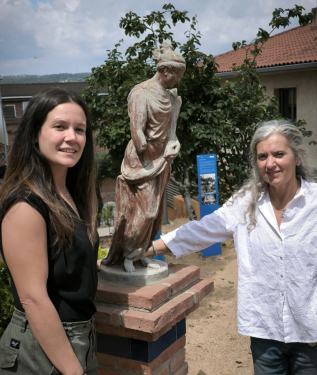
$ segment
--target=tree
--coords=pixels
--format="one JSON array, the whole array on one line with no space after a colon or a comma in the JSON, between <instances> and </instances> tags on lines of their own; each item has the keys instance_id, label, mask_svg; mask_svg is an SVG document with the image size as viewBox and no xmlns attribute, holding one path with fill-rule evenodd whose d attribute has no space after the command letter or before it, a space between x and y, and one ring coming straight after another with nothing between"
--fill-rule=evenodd
<instances>
[{"instance_id":1,"label":"tree","mask_svg":"<svg viewBox=\"0 0 317 375\"><path fill-rule=\"evenodd\" d=\"M138 37L138 41L126 50L124 58L119 51L123 41L121 39L108 54L105 63L99 67L92 69L92 74L87 80L88 86L84 94L92 115L94 127L98 132L97 140L100 146L107 147L109 151L107 173L114 175L119 174L125 148L131 137L126 98L133 86L155 75L155 67L150 59L154 48L164 41L169 41L174 47L178 47L186 62L186 71L178 87L178 91L183 103L178 121L177 135L182 147L180 153L173 163L172 180L177 184L186 204L190 219L197 219L191 203L190 194L197 192L196 154L214 153L218 154L218 169L220 201L226 200L245 179L248 169L248 149L255 125L260 121L277 118L277 102L265 94L265 88L259 84L259 78L256 72L256 58L261 52L263 45L270 34L261 28L252 46L247 47L245 41L232 44L234 48L244 48L249 49L242 67L235 67L237 74L234 82L226 82L222 87L215 75L217 69L213 56L202 53L199 49L201 34L196 29L197 21L196 17L189 18L186 11L179 11L171 4L166 4L161 11L151 13L142 18L133 12L129 12L120 21L119 26L124 29L127 36ZM275 9L270 25L273 29L288 25L291 18L298 17L301 25L307 24L312 18L312 14L302 15L303 8L296 5L294 9L287 9L287 16L282 17L283 9ZM167 20L168 15L175 27L178 22L189 22L189 30L185 33L187 41L183 44L174 40L170 25ZM103 87L107 87L108 93L106 97L98 95Z\"/></svg>"},{"instance_id":2,"label":"tree","mask_svg":"<svg viewBox=\"0 0 317 375\"><path fill-rule=\"evenodd\" d=\"M265 87L260 85L259 77L256 71L256 58L261 54L263 46L273 32L281 27L285 27L289 25L292 18L297 17L300 25L304 26L313 20L313 13L303 14L304 7L295 5L294 9L288 9L276 8L272 15L272 19L269 24L271 31L269 32L260 28L255 39L247 46L245 40L232 44L234 50L240 48L244 48L246 52L244 63L240 66L233 66L233 70L236 74L234 82L226 82L223 86L221 92L221 97L217 104L224 126L222 130L222 149L219 153L218 166L223 184L222 195L222 200L227 199L242 182L246 179L248 172L248 150L255 127L259 122L278 118L278 105L275 99L265 94ZM306 123L304 120L298 120L296 124L302 132L303 136L308 137L312 135L312 131L307 131L305 127ZM312 141L310 142L316 144L316 142ZM282 15L286 12L285 16Z\"/></svg>"}]
</instances>

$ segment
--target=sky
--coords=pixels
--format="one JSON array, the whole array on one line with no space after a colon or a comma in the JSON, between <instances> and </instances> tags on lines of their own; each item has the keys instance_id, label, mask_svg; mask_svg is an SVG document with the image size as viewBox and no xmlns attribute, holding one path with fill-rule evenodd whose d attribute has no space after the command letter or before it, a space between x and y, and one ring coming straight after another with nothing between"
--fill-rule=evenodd
<instances>
[{"instance_id":1,"label":"sky","mask_svg":"<svg viewBox=\"0 0 317 375\"><path fill-rule=\"evenodd\" d=\"M51 0L0 0L0 76L32 74L38 75L62 73L71 73L90 72L92 68L101 65L107 57L107 50L113 49L115 44L123 37L124 40L122 51L134 43L135 39L125 36L124 31L118 27L120 18L130 11L142 16L154 11L162 10L162 6L171 0ZM217 55L231 50L233 42L245 40L250 43L255 37L259 27L269 31L269 24L274 8L292 8L295 4L303 6L308 13L313 7L317 7L317 0L175 0L171 3L180 11L187 10L190 18L196 15L198 20L197 28L202 34L200 50L207 54ZM188 29L188 24L179 24L171 29L177 41L185 42L184 32ZM298 26L297 22L293 21L291 27Z\"/></svg>"}]
</instances>

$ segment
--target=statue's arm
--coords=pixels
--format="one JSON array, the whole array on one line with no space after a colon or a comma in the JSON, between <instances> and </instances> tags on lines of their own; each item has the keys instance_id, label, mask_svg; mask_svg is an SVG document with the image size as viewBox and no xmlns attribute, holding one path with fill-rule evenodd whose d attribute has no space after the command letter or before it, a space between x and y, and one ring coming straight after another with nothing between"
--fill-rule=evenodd
<instances>
[{"instance_id":1,"label":"statue's arm","mask_svg":"<svg viewBox=\"0 0 317 375\"><path fill-rule=\"evenodd\" d=\"M147 119L146 97L144 91L145 90L137 90L136 92L131 94L129 98L128 108L129 112L131 134L133 142L138 153L142 153L147 147L147 143L144 132L146 127Z\"/></svg>"}]
</instances>

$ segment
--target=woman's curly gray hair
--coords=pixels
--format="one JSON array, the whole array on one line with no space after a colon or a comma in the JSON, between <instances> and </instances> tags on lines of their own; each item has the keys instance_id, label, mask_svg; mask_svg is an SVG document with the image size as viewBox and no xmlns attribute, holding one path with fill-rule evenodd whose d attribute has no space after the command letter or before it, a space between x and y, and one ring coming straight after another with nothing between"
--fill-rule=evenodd
<instances>
[{"instance_id":1,"label":"woman's curly gray hair","mask_svg":"<svg viewBox=\"0 0 317 375\"><path fill-rule=\"evenodd\" d=\"M249 203L244 213L245 220L249 222L248 227L249 230L256 225L256 217L255 215L258 201L261 195L267 188L268 184L262 177L258 168L257 161L257 147L258 143L276 133L283 135L287 140L294 155L301 163L296 167L296 175L299 176L308 181L313 181L313 175L309 171L306 159L306 151L302 143L302 137L301 133L296 126L285 120L271 120L273 121L263 122L259 124L252 138L250 146L250 177L234 195L233 198L236 197L243 196L248 192L251 194Z\"/></svg>"}]
</instances>

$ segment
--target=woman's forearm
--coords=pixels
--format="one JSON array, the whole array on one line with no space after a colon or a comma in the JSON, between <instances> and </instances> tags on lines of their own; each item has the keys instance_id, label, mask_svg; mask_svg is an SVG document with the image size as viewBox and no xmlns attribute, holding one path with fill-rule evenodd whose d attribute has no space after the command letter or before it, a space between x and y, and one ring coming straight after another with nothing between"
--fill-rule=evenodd
<instances>
[{"instance_id":1,"label":"woman's forearm","mask_svg":"<svg viewBox=\"0 0 317 375\"><path fill-rule=\"evenodd\" d=\"M166 246L162 240L163 239L159 239L155 241L153 241L152 245L147 251L145 254L146 257L151 258L157 255L163 255L171 252ZM153 248L154 246L154 250Z\"/></svg>"},{"instance_id":2,"label":"woman's forearm","mask_svg":"<svg viewBox=\"0 0 317 375\"><path fill-rule=\"evenodd\" d=\"M55 367L64 375L82 375L84 371L75 354L67 337L56 310L48 296L45 298L32 299L22 302L26 315L32 331L36 339L47 356Z\"/></svg>"}]
</instances>

